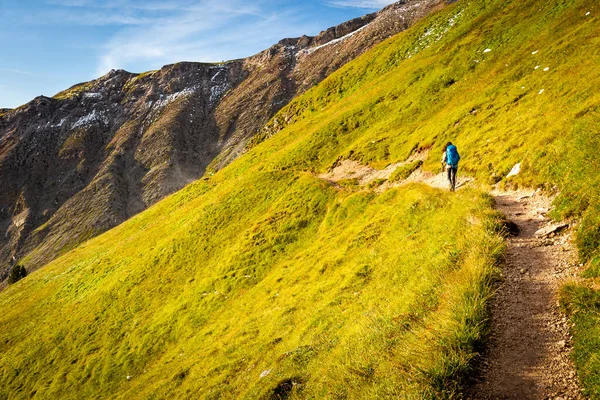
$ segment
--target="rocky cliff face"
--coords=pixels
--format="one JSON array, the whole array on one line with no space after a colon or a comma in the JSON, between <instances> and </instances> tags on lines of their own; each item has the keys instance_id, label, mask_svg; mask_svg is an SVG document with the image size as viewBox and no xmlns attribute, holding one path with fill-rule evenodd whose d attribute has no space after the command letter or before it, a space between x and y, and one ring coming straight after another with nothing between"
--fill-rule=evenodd
<instances>
[{"instance_id":1,"label":"rocky cliff face","mask_svg":"<svg viewBox=\"0 0 600 400\"><path fill-rule=\"evenodd\" d=\"M141 74L113 71L97 80L77 85L51 98L40 97L15 110L0 110L0 232L0 279L4 281L14 262L23 262L29 270L37 268L85 240L113 227L203 175L207 169L218 170L241 154L250 139L289 101L374 45L407 28L421 18L445 4L445 0L400 1L380 11L326 30L317 36L283 40L269 49L249 58L220 64L182 63L166 66L158 71Z\"/></svg>"}]
</instances>

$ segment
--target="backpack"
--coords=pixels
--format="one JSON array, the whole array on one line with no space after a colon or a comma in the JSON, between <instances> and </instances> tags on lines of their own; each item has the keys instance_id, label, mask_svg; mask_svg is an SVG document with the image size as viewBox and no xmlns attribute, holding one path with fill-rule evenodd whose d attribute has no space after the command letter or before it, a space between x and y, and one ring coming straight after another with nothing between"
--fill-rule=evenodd
<instances>
[{"instance_id":1,"label":"backpack","mask_svg":"<svg viewBox=\"0 0 600 400\"><path fill-rule=\"evenodd\" d=\"M457 167L460 160L460 156L457 150L457 146L451 145L446 150L446 160L447 164L452 166L453 167Z\"/></svg>"}]
</instances>

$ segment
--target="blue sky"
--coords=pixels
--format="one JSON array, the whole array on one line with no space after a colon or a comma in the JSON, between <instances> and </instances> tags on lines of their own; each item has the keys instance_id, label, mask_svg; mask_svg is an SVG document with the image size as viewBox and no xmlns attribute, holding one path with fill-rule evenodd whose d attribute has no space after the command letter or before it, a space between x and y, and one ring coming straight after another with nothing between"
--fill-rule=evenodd
<instances>
[{"instance_id":1,"label":"blue sky","mask_svg":"<svg viewBox=\"0 0 600 400\"><path fill-rule=\"evenodd\" d=\"M122 68L132 72L142 72L180 61L221 61L249 56L269 47L283 38L318 34L321 30L391 4L393 0L170 0L0 0L0 107L14 108L40 95L50 96L77 83L97 78L113 68Z\"/></svg>"}]
</instances>

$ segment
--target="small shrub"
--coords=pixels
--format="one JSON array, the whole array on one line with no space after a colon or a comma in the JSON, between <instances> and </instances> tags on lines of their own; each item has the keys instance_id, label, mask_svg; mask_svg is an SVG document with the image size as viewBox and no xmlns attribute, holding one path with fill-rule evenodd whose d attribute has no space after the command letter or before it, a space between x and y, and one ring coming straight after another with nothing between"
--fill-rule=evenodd
<instances>
[{"instance_id":1,"label":"small shrub","mask_svg":"<svg viewBox=\"0 0 600 400\"><path fill-rule=\"evenodd\" d=\"M385 183L387 181L384 179L376 179L376 180L369 182L367 186L368 189L375 189L379 187Z\"/></svg>"},{"instance_id":2,"label":"small shrub","mask_svg":"<svg viewBox=\"0 0 600 400\"><path fill-rule=\"evenodd\" d=\"M282 400L290 398L296 392L301 391L304 381L302 377L291 377L283 380L279 382L275 388L273 389L268 397L269 400Z\"/></svg>"},{"instance_id":3,"label":"small shrub","mask_svg":"<svg viewBox=\"0 0 600 400\"><path fill-rule=\"evenodd\" d=\"M16 264L13 268L12 268L10 273L8 279L9 284L13 284L27 276L27 270L21 265Z\"/></svg>"},{"instance_id":4,"label":"small shrub","mask_svg":"<svg viewBox=\"0 0 600 400\"><path fill-rule=\"evenodd\" d=\"M339 181L338 182L339 185L350 188L355 188L359 186L359 180L356 178L350 178L346 179L343 179Z\"/></svg>"}]
</instances>

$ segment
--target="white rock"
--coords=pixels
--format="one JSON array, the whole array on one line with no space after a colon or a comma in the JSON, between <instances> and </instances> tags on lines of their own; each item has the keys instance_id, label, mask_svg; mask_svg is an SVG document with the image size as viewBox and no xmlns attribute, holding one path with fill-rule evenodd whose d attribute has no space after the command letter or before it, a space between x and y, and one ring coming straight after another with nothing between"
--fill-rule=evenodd
<instances>
[{"instance_id":1,"label":"white rock","mask_svg":"<svg viewBox=\"0 0 600 400\"><path fill-rule=\"evenodd\" d=\"M552 234L559 233L565 229L569 227L569 225L567 224L562 223L558 223L556 224L552 224L547 226L540 229L534 233L534 236L540 238L544 238L549 236Z\"/></svg>"},{"instance_id":2,"label":"white rock","mask_svg":"<svg viewBox=\"0 0 600 400\"><path fill-rule=\"evenodd\" d=\"M520 173L521 169L521 164L519 163L515 165L507 176L507 178L514 176L516 176Z\"/></svg>"},{"instance_id":3,"label":"white rock","mask_svg":"<svg viewBox=\"0 0 600 400\"><path fill-rule=\"evenodd\" d=\"M549 66L548 68L547 66L546 69L545 67L543 71L546 72L550 70Z\"/></svg>"},{"instance_id":4,"label":"white rock","mask_svg":"<svg viewBox=\"0 0 600 400\"><path fill-rule=\"evenodd\" d=\"M488 48L484 50L483 53L488 53L492 51L492 49Z\"/></svg>"},{"instance_id":5,"label":"white rock","mask_svg":"<svg viewBox=\"0 0 600 400\"><path fill-rule=\"evenodd\" d=\"M260 375L260 379L261 379L267 376L271 373L271 370L270 369L268 370L263 371Z\"/></svg>"}]
</instances>

